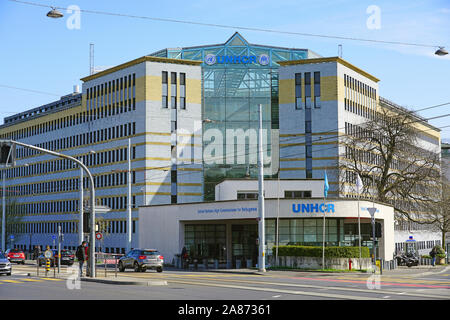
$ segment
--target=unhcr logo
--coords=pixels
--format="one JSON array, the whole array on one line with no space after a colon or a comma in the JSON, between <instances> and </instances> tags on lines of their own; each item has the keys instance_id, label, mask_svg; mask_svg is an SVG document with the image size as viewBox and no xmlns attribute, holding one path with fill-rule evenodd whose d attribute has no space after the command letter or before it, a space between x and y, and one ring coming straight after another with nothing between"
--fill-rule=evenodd
<instances>
[{"instance_id":1,"label":"unhcr logo","mask_svg":"<svg viewBox=\"0 0 450 320\"><path fill-rule=\"evenodd\" d=\"M293 204L292 207L292 211L295 213L315 213L313 212L320 213L318 212L325 213L323 212L333 213L335 212L334 205L335 204L327 204L321 203L323 204L314 203L316 204Z\"/></svg>"},{"instance_id":2,"label":"unhcr logo","mask_svg":"<svg viewBox=\"0 0 450 320\"><path fill-rule=\"evenodd\" d=\"M237 56L238 55L217 56L213 54L207 54L204 59L204 61L207 65L222 64L247 64L258 63L261 65L268 65L270 62L270 57L266 54L261 54L260 56L250 55L249 56L245 55Z\"/></svg>"}]
</instances>

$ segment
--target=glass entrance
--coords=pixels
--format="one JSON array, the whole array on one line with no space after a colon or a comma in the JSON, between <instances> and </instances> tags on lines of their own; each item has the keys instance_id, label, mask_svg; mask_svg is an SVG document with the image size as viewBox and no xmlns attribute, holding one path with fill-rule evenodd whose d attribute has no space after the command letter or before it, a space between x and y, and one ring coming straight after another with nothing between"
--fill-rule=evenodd
<instances>
[{"instance_id":1,"label":"glass entrance","mask_svg":"<svg viewBox=\"0 0 450 320\"><path fill-rule=\"evenodd\" d=\"M240 259L240 266L249 268L254 266L257 264L258 254L258 248L257 244L258 234L258 224L252 224L250 225L232 225L232 259L233 267L236 268L236 261ZM250 262L251 259L251 264L246 262Z\"/></svg>"}]
</instances>

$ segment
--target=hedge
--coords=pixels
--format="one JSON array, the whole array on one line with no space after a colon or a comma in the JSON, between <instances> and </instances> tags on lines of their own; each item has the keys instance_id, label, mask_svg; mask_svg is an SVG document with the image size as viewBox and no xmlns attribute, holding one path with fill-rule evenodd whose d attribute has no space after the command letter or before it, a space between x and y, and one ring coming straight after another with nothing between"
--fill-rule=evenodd
<instances>
[{"instance_id":1,"label":"hedge","mask_svg":"<svg viewBox=\"0 0 450 320\"><path fill-rule=\"evenodd\" d=\"M278 246L278 256L286 256L309 257L322 257L322 247L316 246ZM325 258L359 258L359 247L325 247ZM370 258L370 253L368 247L361 247L361 258ZM276 249L276 245L273 248L273 255L275 255Z\"/></svg>"}]
</instances>

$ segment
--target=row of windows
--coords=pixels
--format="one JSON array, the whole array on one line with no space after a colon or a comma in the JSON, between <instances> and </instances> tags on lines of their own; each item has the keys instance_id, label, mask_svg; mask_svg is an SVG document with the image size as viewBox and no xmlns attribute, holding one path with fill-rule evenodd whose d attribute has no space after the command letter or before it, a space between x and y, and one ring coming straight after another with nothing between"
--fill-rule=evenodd
<instances>
[{"instance_id":1,"label":"row of windows","mask_svg":"<svg viewBox=\"0 0 450 320\"><path fill-rule=\"evenodd\" d=\"M52 193L57 193L75 191L79 191L79 178L70 178L56 181L42 182L7 187L6 194L13 197L17 196L34 195ZM122 186L127 184L128 177L127 172L116 172L114 173L110 173L97 175L93 175L94 183L96 189L106 187ZM83 188L85 189L89 187L89 181L88 177L84 177L83 182ZM136 180L136 172L132 170L132 183L134 184Z\"/></svg>"},{"instance_id":2,"label":"row of windows","mask_svg":"<svg viewBox=\"0 0 450 320\"><path fill-rule=\"evenodd\" d=\"M54 173L73 169L75 167L73 162L67 159L61 159L59 160L52 160L41 163L37 163L9 169L6 170L7 174L7 178L26 177L32 175ZM91 166L111 164L127 160L128 155L127 146L119 147L117 149L95 153L91 153L74 157L81 161L87 166ZM136 147L133 145L131 152L131 159L136 159ZM9 188L13 193L17 193L20 190L14 189L19 186ZM48 191L51 187L42 187ZM87 188L87 183L84 184ZM68 189L63 191L69 191Z\"/></svg>"},{"instance_id":3,"label":"row of windows","mask_svg":"<svg viewBox=\"0 0 450 320\"><path fill-rule=\"evenodd\" d=\"M376 100L377 94L377 90L366 84L346 74L344 74L344 87L347 89L352 90L352 91L348 91L349 94L345 96L350 98L350 93L353 91L356 93L360 94L373 100ZM357 97L357 101L362 98L361 97Z\"/></svg>"},{"instance_id":4,"label":"row of windows","mask_svg":"<svg viewBox=\"0 0 450 320\"><path fill-rule=\"evenodd\" d=\"M78 222L43 222L41 223L28 223L14 224L9 226L8 232L16 234L58 234L58 226L61 226L61 233L66 234L74 234L78 233ZM127 231L127 222L122 220L118 221L106 221L107 234L126 233ZM136 221L132 221L132 233L135 233L136 229Z\"/></svg>"},{"instance_id":5,"label":"row of windows","mask_svg":"<svg viewBox=\"0 0 450 320\"><path fill-rule=\"evenodd\" d=\"M344 104L345 110L353 113L366 118L369 119L374 119L376 115L376 113L375 109L371 109L366 106L360 104L347 98L344 99Z\"/></svg>"},{"instance_id":6,"label":"row of windows","mask_svg":"<svg viewBox=\"0 0 450 320\"><path fill-rule=\"evenodd\" d=\"M26 113L17 114L17 115L5 118L5 124L18 121L19 120L32 117L55 109L65 105L68 105L82 100L82 94L71 94L60 98L59 101L42 106L31 110Z\"/></svg>"},{"instance_id":7,"label":"row of windows","mask_svg":"<svg viewBox=\"0 0 450 320\"><path fill-rule=\"evenodd\" d=\"M37 147L55 151L58 150L84 146L85 145L90 145L94 143L106 141L136 134L136 123L133 122L123 124L80 134L36 144ZM27 148L22 148L18 147L16 153L16 159L22 158L38 154L41 152Z\"/></svg>"},{"instance_id":8,"label":"row of windows","mask_svg":"<svg viewBox=\"0 0 450 320\"><path fill-rule=\"evenodd\" d=\"M177 72L171 72L171 95L170 99L171 109L177 109ZM180 101L180 109L186 109L186 77L185 73L179 73ZM168 101L168 71L162 71L162 108L169 108Z\"/></svg>"},{"instance_id":9,"label":"row of windows","mask_svg":"<svg viewBox=\"0 0 450 320\"><path fill-rule=\"evenodd\" d=\"M60 214L77 213L79 210L79 199L75 200L48 201L44 202L24 203L15 203L11 210L11 215L48 214ZM113 210L121 210L127 208L127 196L119 196L117 197L98 197L97 200L103 205L107 206ZM136 197L132 195L132 207L135 208L136 206Z\"/></svg>"},{"instance_id":10,"label":"row of windows","mask_svg":"<svg viewBox=\"0 0 450 320\"><path fill-rule=\"evenodd\" d=\"M295 73L295 98L296 96L295 105L295 109L302 109L304 108L309 109L312 107L311 92L311 72L304 72L304 82L305 102L303 105L302 98L302 73ZM321 102L320 95L321 97L320 80L320 72L314 72L314 108L321 108Z\"/></svg>"},{"instance_id":11,"label":"row of windows","mask_svg":"<svg viewBox=\"0 0 450 320\"><path fill-rule=\"evenodd\" d=\"M135 82L136 84L135 73L126 76L88 88L86 93L87 101L87 112L91 115L93 120L113 115L117 111L119 113L135 110L135 99L136 95L135 90Z\"/></svg>"},{"instance_id":12,"label":"row of windows","mask_svg":"<svg viewBox=\"0 0 450 320\"><path fill-rule=\"evenodd\" d=\"M82 112L39 124L5 134L1 134L0 138L5 139L19 140L25 138L73 126L81 124L104 117L123 113L129 111L135 110L135 98L133 98L120 103L121 104L106 107L100 109L100 113L98 115L94 114L90 116L87 111ZM36 154L36 151L30 150L28 154Z\"/></svg>"}]
</instances>

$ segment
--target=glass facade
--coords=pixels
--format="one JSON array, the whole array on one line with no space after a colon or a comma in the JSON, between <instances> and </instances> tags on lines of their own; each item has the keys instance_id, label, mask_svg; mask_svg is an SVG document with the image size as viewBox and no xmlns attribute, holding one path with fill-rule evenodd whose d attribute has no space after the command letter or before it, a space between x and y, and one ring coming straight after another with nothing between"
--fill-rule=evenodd
<instances>
[{"instance_id":1,"label":"glass facade","mask_svg":"<svg viewBox=\"0 0 450 320\"><path fill-rule=\"evenodd\" d=\"M306 59L319 56L306 49L291 49L249 44L239 33L235 33L230 39L223 44L175 49L164 49L151 55L179 59L202 60L202 93L204 172L204 201L214 201L214 186L226 178L257 177L257 160L256 156L259 122L258 107L260 103L263 108L263 130L264 172L267 177L277 177L279 168L274 166L279 161L272 161L272 157L278 157L278 153L272 153L272 145L278 145L279 139L278 74L278 62L282 61Z\"/></svg>"},{"instance_id":2,"label":"glass facade","mask_svg":"<svg viewBox=\"0 0 450 320\"><path fill-rule=\"evenodd\" d=\"M201 259L206 258L210 260L218 259L220 263L226 263L227 253L226 224L186 224L184 238L186 247L190 256ZM297 245L322 247L323 235L323 218L308 218L288 219L279 219L278 236L279 245ZM231 225L231 261L234 268L238 259L247 265L247 260L252 260L252 267L257 263L258 255L258 223L248 224L236 222ZM358 246L358 224L348 221L344 218L327 218L325 225L325 246ZM273 255L273 249L277 242L277 219L265 219L266 255ZM361 223L361 245L368 248L372 252L372 241L371 237L372 231L370 223ZM379 248L377 244L377 255L379 255Z\"/></svg>"},{"instance_id":3,"label":"glass facade","mask_svg":"<svg viewBox=\"0 0 450 320\"><path fill-rule=\"evenodd\" d=\"M194 225L185 225L185 246L190 257L195 258L201 258L218 259L220 263L225 263L226 259L226 228L225 224L198 224Z\"/></svg>"}]
</instances>

